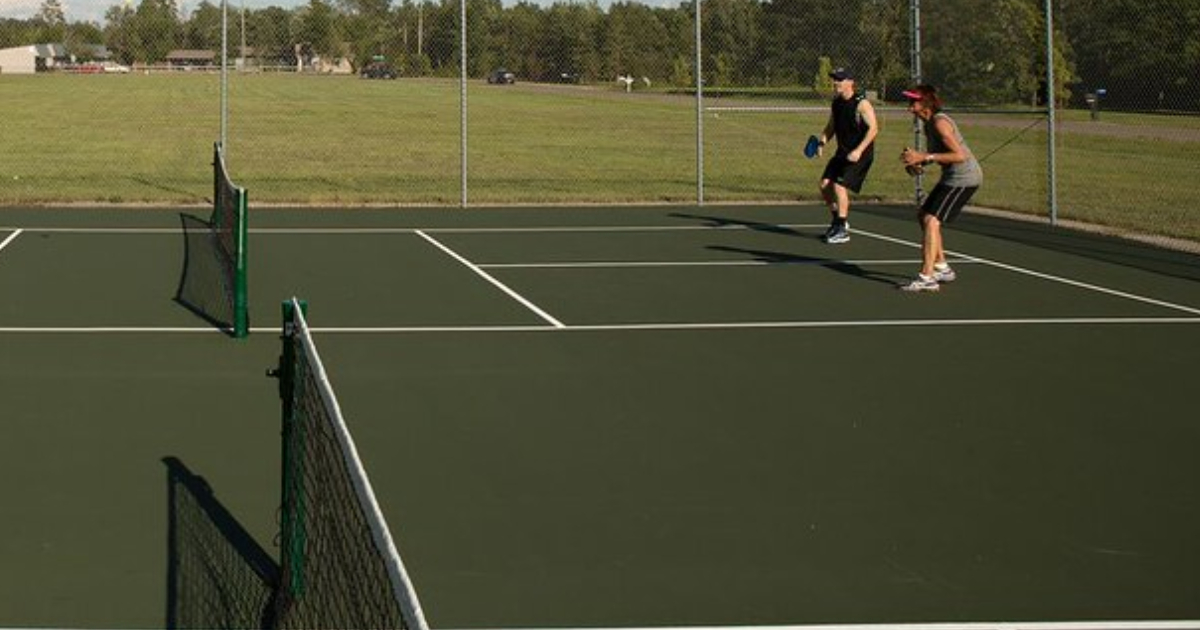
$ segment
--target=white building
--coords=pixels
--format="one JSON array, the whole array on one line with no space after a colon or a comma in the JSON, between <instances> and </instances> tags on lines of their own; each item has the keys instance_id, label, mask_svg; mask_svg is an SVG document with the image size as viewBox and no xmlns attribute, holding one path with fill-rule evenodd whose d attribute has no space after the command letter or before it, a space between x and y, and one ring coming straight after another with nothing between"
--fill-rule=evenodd
<instances>
[{"instance_id":1,"label":"white building","mask_svg":"<svg viewBox=\"0 0 1200 630\"><path fill-rule=\"evenodd\" d=\"M67 62L69 58L63 45L59 44L38 44L4 49L0 49L0 74L29 74L50 69Z\"/></svg>"}]
</instances>

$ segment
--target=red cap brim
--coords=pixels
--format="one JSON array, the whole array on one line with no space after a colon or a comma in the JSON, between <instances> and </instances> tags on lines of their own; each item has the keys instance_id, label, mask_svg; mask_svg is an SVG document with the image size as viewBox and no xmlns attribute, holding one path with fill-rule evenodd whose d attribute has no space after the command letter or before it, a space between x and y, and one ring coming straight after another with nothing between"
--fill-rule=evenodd
<instances>
[{"instance_id":1,"label":"red cap brim","mask_svg":"<svg viewBox=\"0 0 1200 630\"><path fill-rule=\"evenodd\" d=\"M920 93L912 90L902 91L902 95L911 100L922 100L924 96Z\"/></svg>"}]
</instances>

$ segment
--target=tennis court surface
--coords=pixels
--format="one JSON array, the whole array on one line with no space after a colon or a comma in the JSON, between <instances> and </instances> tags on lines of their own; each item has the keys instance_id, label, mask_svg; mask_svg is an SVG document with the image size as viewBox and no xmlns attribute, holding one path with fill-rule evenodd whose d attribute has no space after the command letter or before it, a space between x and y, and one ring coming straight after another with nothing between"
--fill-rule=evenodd
<instances>
[{"instance_id":1,"label":"tennis court surface","mask_svg":"<svg viewBox=\"0 0 1200 630\"><path fill-rule=\"evenodd\" d=\"M281 473L279 380L281 303L294 295L308 301L307 323L430 627L437 629L930 624L1065 628L1200 628L1200 426L1197 419L1197 351L1200 347L1200 256L975 214L946 232L958 280L935 295L908 295L893 288L917 269L919 231L909 208L856 207L851 243L831 247L817 240L828 217L816 206L321 211L252 210L248 250L249 336L237 340L179 302L188 210L0 210L0 627L135 628L236 625L229 619L260 618L278 569ZM179 573L188 552L206 574L227 580L214 610L188 611ZM178 532L204 532L211 547L183 550Z\"/></svg>"}]
</instances>

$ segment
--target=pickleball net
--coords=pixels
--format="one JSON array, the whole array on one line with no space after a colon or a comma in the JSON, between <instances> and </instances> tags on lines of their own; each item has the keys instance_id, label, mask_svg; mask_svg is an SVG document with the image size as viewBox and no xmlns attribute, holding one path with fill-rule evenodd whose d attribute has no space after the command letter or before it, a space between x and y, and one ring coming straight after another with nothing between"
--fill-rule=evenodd
<instances>
[{"instance_id":1,"label":"pickleball net","mask_svg":"<svg viewBox=\"0 0 1200 630\"><path fill-rule=\"evenodd\" d=\"M420 604L376 499L305 320L305 305L294 299L283 304L282 350L278 373L283 410L282 504L280 518L280 583L277 595L276 627L313 629L394 628L428 630Z\"/></svg>"},{"instance_id":2,"label":"pickleball net","mask_svg":"<svg viewBox=\"0 0 1200 630\"><path fill-rule=\"evenodd\" d=\"M249 331L248 294L247 281L248 207L246 190L233 182L226 167L222 145L214 143L214 182L213 209L207 220L188 215L182 216L185 245L184 267L176 297L177 301L214 325L227 331L235 337L245 337Z\"/></svg>"}]
</instances>

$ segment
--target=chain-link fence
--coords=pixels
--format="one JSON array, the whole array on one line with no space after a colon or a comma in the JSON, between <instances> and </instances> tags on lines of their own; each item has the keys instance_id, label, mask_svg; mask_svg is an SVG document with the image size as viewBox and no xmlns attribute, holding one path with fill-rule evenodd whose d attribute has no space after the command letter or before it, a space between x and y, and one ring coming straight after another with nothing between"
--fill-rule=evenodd
<instances>
[{"instance_id":1,"label":"chain-link fence","mask_svg":"<svg viewBox=\"0 0 1200 630\"><path fill-rule=\"evenodd\" d=\"M0 88L7 120L0 203L69 201L200 202L207 196L207 154L217 133L225 136L230 167L258 204L422 204L815 201L821 164L801 157L802 140L824 126L833 92L828 71L848 66L879 112L878 158L862 196L896 202L914 199L915 187L894 158L904 146L922 142L899 93L917 80L937 85L986 174L978 205L1200 241L1199 182L1189 174L1200 149L1200 9L1193 0L701 0L676 4L565 2L315 0L265 8L205 1L184 7L168 0L115 3L93 22L71 21L57 0L43 0L32 17L0 17ZM32 77L21 76L19 48L58 44L33 54Z\"/></svg>"}]
</instances>

